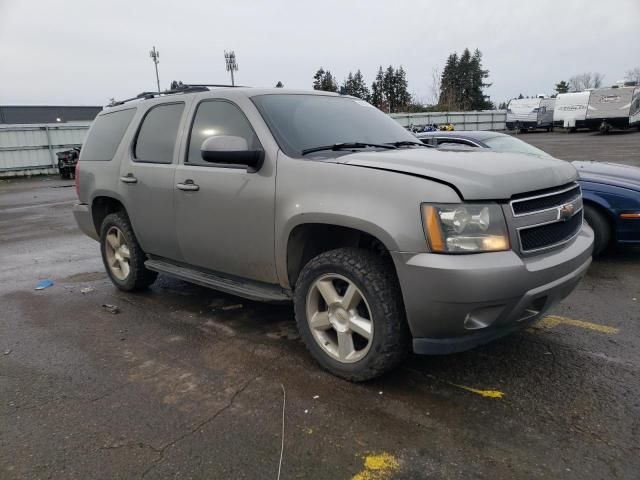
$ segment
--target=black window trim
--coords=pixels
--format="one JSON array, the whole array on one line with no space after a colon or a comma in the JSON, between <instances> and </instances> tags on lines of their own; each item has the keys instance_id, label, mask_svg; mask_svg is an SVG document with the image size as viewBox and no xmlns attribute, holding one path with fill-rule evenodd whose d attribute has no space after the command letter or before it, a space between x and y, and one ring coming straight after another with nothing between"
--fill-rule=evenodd
<instances>
[{"instance_id":1,"label":"black window trim","mask_svg":"<svg viewBox=\"0 0 640 480\"><path fill-rule=\"evenodd\" d=\"M164 102L156 104L147 109L137 126L136 132L132 140L130 147L130 154L131 160L135 163L140 163L160 165L175 165L175 159L172 155L172 159L170 163L141 160L137 159L136 154L136 148L139 134L146 118L150 112L158 107L169 105L181 104L184 106L180 121L181 124L186 110L186 103L183 101L173 101L171 102ZM179 126L176 136L176 141L174 145L174 154L175 152L175 146L179 144L180 129Z\"/></svg>"},{"instance_id":2,"label":"black window trim","mask_svg":"<svg viewBox=\"0 0 640 480\"><path fill-rule=\"evenodd\" d=\"M460 137L456 137L438 136L440 137L433 136L436 140L436 146L440 147L440 139L445 143L450 142L448 143L460 144L464 146L473 147L481 147L481 145L472 140Z\"/></svg>"},{"instance_id":3,"label":"black window trim","mask_svg":"<svg viewBox=\"0 0 640 480\"><path fill-rule=\"evenodd\" d=\"M195 106L192 113L188 130L183 161L183 165L187 166L202 167L208 167L223 168L241 170L246 170L246 167L242 165L226 164L222 163L208 162L200 164L198 163L191 163L188 161L191 144L192 131L199 108L203 103L224 102L232 105L239 111L246 121L258 142L260 150L265 150L259 138L253 125L238 104L230 100L222 98L203 98Z\"/></svg>"}]
</instances>

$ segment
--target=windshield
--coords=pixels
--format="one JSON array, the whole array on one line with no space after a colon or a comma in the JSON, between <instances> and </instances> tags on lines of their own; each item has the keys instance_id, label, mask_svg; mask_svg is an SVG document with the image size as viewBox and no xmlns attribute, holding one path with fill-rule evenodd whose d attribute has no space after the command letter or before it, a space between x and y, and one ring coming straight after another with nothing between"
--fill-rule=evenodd
<instances>
[{"instance_id":1,"label":"windshield","mask_svg":"<svg viewBox=\"0 0 640 480\"><path fill-rule=\"evenodd\" d=\"M288 156L302 157L303 151L318 147L343 143L351 143L384 144L398 142L417 142L416 138L388 116L364 101L348 97L296 94L258 95L252 98L279 145ZM323 155L336 155L341 152L328 150L317 153Z\"/></svg>"},{"instance_id":2,"label":"windshield","mask_svg":"<svg viewBox=\"0 0 640 480\"><path fill-rule=\"evenodd\" d=\"M488 147L500 152L506 152L521 153L539 156L547 157L551 156L545 152L527 143L513 137L506 135L493 137L482 140Z\"/></svg>"}]
</instances>

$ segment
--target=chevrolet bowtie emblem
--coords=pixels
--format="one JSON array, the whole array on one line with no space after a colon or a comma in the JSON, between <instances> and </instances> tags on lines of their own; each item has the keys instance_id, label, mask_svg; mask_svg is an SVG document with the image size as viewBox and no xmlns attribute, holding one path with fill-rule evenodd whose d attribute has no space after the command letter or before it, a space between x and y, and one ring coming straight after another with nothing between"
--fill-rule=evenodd
<instances>
[{"instance_id":1,"label":"chevrolet bowtie emblem","mask_svg":"<svg viewBox=\"0 0 640 480\"><path fill-rule=\"evenodd\" d=\"M558 215L559 215L558 219L561 220L566 221L571 218L574 214L575 212L575 208L574 204L570 203L567 203L558 208Z\"/></svg>"}]
</instances>

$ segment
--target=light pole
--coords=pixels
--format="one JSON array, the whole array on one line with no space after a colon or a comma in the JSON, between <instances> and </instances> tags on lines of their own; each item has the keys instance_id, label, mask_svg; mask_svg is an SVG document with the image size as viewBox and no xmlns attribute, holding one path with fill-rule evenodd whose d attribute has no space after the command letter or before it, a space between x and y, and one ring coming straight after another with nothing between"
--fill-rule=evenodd
<instances>
[{"instance_id":1,"label":"light pole","mask_svg":"<svg viewBox=\"0 0 640 480\"><path fill-rule=\"evenodd\" d=\"M159 56L159 52L154 45L153 48L150 52L150 57L154 63L156 76L158 93L160 94L161 93L160 86L158 70Z\"/></svg>"},{"instance_id":2,"label":"light pole","mask_svg":"<svg viewBox=\"0 0 640 480\"><path fill-rule=\"evenodd\" d=\"M231 78L232 86L235 86L234 77L234 71L238 71L238 66L236 62L236 57L234 51L228 52L225 51L224 54L226 65L226 70L230 72Z\"/></svg>"}]
</instances>

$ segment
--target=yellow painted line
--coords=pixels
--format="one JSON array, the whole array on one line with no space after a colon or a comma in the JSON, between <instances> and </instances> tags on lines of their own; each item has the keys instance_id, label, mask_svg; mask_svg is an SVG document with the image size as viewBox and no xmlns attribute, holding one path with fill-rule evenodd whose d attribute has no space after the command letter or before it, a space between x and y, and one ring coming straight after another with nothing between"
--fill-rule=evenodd
<instances>
[{"instance_id":1,"label":"yellow painted line","mask_svg":"<svg viewBox=\"0 0 640 480\"><path fill-rule=\"evenodd\" d=\"M448 382L452 385L457 387L468 391L482 396L486 398L501 398L505 395L502 391L496 390L486 390L478 389L462 385L452 383Z\"/></svg>"},{"instance_id":2,"label":"yellow painted line","mask_svg":"<svg viewBox=\"0 0 640 480\"><path fill-rule=\"evenodd\" d=\"M364 464L364 469L353 477L352 480L387 480L395 472L399 469L400 465L396 457L386 452L380 452L382 453L368 455L365 457Z\"/></svg>"},{"instance_id":3,"label":"yellow painted line","mask_svg":"<svg viewBox=\"0 0 640 480\"><path fill-rule=\"evenodd\" d=\"M598 332L606 334L617 334L620 330L617 328L604 325L581 320L578 320L560 316L551 315L544 318L535 325L535 327L545 329L551 329L559 325L568 325Z\"/></svg>"}]
</instances>

